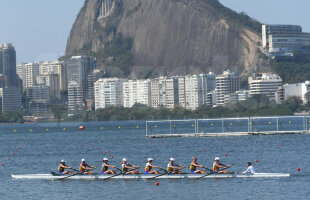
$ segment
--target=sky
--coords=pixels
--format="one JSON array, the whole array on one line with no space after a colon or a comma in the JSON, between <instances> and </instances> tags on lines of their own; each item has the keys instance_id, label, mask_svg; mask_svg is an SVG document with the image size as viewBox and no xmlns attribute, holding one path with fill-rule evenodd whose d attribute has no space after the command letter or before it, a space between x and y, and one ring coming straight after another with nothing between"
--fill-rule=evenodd
<instances>
[{"instance_id":1,"label":"sky","mask_svg":"<svg viewBox=\"0 0 310 200\"><path fill-rule=\"evenodd\" d=\"M17 52L17 63L37 61L52 61L65 54L66 43L69 33L77 15L85 0L0 0L0 44L7 43L13 43ZM264 23L271 24L297 24L302 26L305 32L310 32L310 12L308 11L310 7L310 0L224 0L220 0L224 5L233 9L239 12L245 12L250 16Z\"/></svg>"}]
</instances>

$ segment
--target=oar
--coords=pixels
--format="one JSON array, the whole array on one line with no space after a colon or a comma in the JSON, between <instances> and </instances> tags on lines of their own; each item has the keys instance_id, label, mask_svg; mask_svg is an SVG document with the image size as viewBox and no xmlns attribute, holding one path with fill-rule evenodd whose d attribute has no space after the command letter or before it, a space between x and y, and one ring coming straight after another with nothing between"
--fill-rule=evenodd
<instances>
[{"instance_id":1,"label":"oar","mask_svg":"<svg viewBox=\"0 0 310 200\"><path fill-rule=\"evenodd\" d=\"M111 176L104 179L101 180L107 180L120 175L127 175L123 173L118 173L120 174L116 174ZM121 171L123 170L118 169L120 168L114 167L117 169ZM131 170L128 171L132 171L137 169L138 168Z\"/></svg>"},{"instance_id":2,"label":"oar","mask_svg":"<svg viewBox=\"0 0 310 200\"><path fill-rule=\"evenodd\" d=\"M76 175L80 174L80 172L78 172L78 173L70 175L60 179L56 179L59 180L63 180Z\"/></svg>"},{"instance_id":3,"label":"oar","mask_svg":"<svg viewBox=\"0 0 310 200\"><path fill-rule=\"evenodd\" d=\"M227 170L225 169L231 168L229 167L231 166L227 167L217 171L218 172L213 172L213 171L209 174L207 174L197 178L195 179L200 179L210 175L215 174L220 171Z\"/></svg>"},{"instance_id":4,"label":"oar","mask_svg":"<svg viewBox=\"0 0 310 200\"><path fill-rule=\"evenodd\" d=\"M168 174L170 173L166 170L162 168L158 168L164 171L166 172L162 174L160 174L158 175L148 179L146 180L152 180L164 175Z\"/></svg>"}]
</instances>

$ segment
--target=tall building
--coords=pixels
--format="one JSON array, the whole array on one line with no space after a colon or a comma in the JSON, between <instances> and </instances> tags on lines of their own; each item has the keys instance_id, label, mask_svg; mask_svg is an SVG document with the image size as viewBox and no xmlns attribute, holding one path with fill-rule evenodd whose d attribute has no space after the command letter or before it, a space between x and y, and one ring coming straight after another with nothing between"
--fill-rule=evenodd
<instances>
[{"instance_id":1,"label":"tall building","mask_svg":"<svg viewBox=\"0 0 310 200\"><path fill-rule=\"evenodd\" d=\"M189 76L185 76L185 108L189 109L194 110L203 104L202 92L202 88L201 79L196 75L187 75Z\"/></svg>"},{"instance_id":2,"label":"tall building","mask_svg":"<svg viewBox=\"0 0 310 200\"><path fill-rule=\"evenodd\" d=\"M162 106L166 108L173 108L177 105L179 104L179 100L178 81L178 77L161 77L151 80L151 91L152 107L157 108L160 106Z\"/></svg>"},{"instance_id":3,"label":"tall building","mask_svg":"<svg viewBox=\"0 0 310 200\"><path fill-rule=\"evenodd\" d=\"M276 96L278 88L281 86L282 86L282 79L279 75L272 73L254 73L253 75L249 77L248 81L250 89L250 94L253 95L263 95L268 96L270 100L276 100Z\"/></svg>"},{"instance_id":4,"label":"tall building","mask_svg":"<svg viewBox=\"0 0 310 200\"><path fill-rule=\"evenodd\" d=\"M38 74L39 76L39 69L40 63L38 62L31 62L33 63L29 63L25 64L25 88L31 87L37 85L37 81L36 80Z\"/></svg>"},{"instance_id":5,"label":"tall building","mask_svg":"<svg viewBox=\"0 0 310 200\"><path fill-rule=\"evenodd\" d=\"M49 87L49 95L52 96L53 96L59 99L60 97L60 87L59 74L51 72L47 74L41 74L37 76L37 84L42 85Z\"/></svg>"},{"instance_id":6,"label":"tall building","mask_svg":"<svg viewBox=\"0 0 310 200\"><path fill-rule=\"evenodd\" d=\"M310 45L310 33L308 33L302 32L302 27L297 25L262 25L262 44L265 49L267 49L272 56L292 56L294 50L302 50L306 47Z\"/></svg>"},{"instance_id":7,"label":"tall building","mask_svg":"<svg viewBox=\"0 0 310 200\"><path fill-rule=\"evenodd\" d=\"M77 83L78 84L82 87L83 95L83 101L87 101L85 100L88 99L88 76L96 67L96 59L92 57L86 56L73 56L66 62L67 72L67 79L68 83L72 81Z\"/></svg>"},{"instance_id":8,"label":"tall building","mask_svg":"<svg viewBox=\"0 0 310 200\"><path fill-rule=\"evenodd\" d=\"M19 111L22 107L22 98L21 89L17 87L13 87L9 88L5 87L7 88L0 88L1 109L1 112L6 112L8 111L15 112Z\"/></svg>"},{"instance_id":9,"label":"tall building","mask_svg":"<svg viewBox=\"0 0 310 200\"><path fill-rule=\"evenodd\" d=\"M48 112L49 94L49 87L42 85L39 85L35 86L31 86L26 88L26 94L28 105L28 112L35 115L39 115L41 116L47 113Z\"/></svg>"},{"instance_id":10,"label":"tall building","mask_svg":"<svg viewBox=\"0 0 310 200\"><path fill-rule=\"evenodd\" d=\"M216 76L216 100L218 105L223 105L224 103L225 95L228 94L233 93L240 90L240 85L241 79L240 75L236 72L232 72L228 70L229 71L224 71L222 75L220 75Z\"/></svg>"},{"instance_id":11,"label":"tall building","mask_svg":"<svg viewBox=\"0 0 310 200\"><path fill-rule=\"evenodd\" d=\"M26 81L26 63L20 63L22 64L18 64L16 67L16 72L18 76L21 80L22 82L22 86L23 90L25 89Z\"/></svg>"},{"instance_id":12,"label":"tall building","mask_svg":"<svg viewBox=\"0 0 310 200\"><path fill-rule=\"evenodd\" d=\"M69 112L73 112L86 110L85 109L85 105L83 99L83 90L81 85L76 82L72 81L70 81L68 85L68 108Z\"/></svg>"},{"instance_id":13,"label":"tall building","mask_svg":"<svg viewBox=\"0 0 310 200\"><path fill-rule=\"evenodd\" d=\"M101 69L94 69L88 76L88 91L87 106L87 110L93 110L94 108L95 97L94 92L94 83L101 78L103 78L107 77L107 75L105 71Z\"/></svg>"},{"instance_id":14,"label":"tall building","mask_svg":"<svg viewBox=\"0 0 310 200\"><path fill-rule=\"evenodd\" d=\"M2 66L0 66L0 68L2 68L2 72L4 76L6 76L8 81L7 86L10 87L20 87L21 84L16 73L16 52L14 46L11 44L3 44L5 45L1 45L0 49L2 60Z\"/></svg>"},{"instance_id":15,"label":"tall building","mask_svg":"<svg viewBox=\"0 0 310 200\"><path fill-rule=\"evenodd\" d=\"M40 75L54 74L58 74L59 75L58 80L59 78L59 84L58 82L59 88L59 90L66 90L67 88L67 79L65 71L65 63L61 61L55 60L57 61L49 62L44 62L40 63L39 72Z\"/></svg>"},{"instance_id":16,"label":"tall building","mask_svg":"<svg viewBox=\"0 0 310 200\"><path fill-rule=\"evenodd\" d=\"M122 107L124 103L123 94L123 83L129 80L125 79L117 78L102 78L97 81L96 81L94 85L95 101L95 108L96 110L101 108L114 107Z\"/></svg>"},{"instance_id":17,"label":"tall building","mask_svg":"<svg viewBox=\"0 0 310 200\"><path fill-rule=\"evenodd\" d=\"M123 82L123 91L124 107L131 107L135 104L137 103L142 104L147 106L151 106L151 82L148 78L148 80L130 80L126 82Z\"/></svg>"}]
</instances>

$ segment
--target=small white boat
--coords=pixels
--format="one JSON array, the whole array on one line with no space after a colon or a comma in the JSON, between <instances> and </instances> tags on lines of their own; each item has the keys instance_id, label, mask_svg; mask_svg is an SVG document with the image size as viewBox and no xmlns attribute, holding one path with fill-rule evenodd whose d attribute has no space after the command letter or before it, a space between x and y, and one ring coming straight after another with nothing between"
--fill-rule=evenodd
<instances>
[{"instance_id":1,"label":"small white boat","mask_svg":"<svg viewBox=\"0 0 310 200\"><path fill-rule=\"evenodd\" d=\"M46 180L62 179L66 178L67 179L102 179L100 180L109 179L151 179L156 177L156 179L186 179L209 178L272 178L289 177L290 175L291 174L283 173L256 173L252 174L238 173L231 173L227 174L213 174L209 175L197 174L174 174L170 175L166 174L162 175L157 175L153 174L149 175L145 174L125 175L104 175L100 174L92 175L67 175L37 174L12 175L12 178L17 179L48 179Z\"/></svg>"}]
</instances>

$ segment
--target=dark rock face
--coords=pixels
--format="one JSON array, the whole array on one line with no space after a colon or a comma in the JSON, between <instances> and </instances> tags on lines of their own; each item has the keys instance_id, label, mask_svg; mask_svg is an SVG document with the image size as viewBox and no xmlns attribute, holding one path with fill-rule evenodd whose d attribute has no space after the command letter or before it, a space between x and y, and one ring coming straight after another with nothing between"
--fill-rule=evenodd
<instances>
[{"instance_id":1,"label":"dark rock face","mask_svg":"<svg viewBox=\"0 0 310 200\"><path fill-rule=\"evenodd\" d=\"M219 14L217 10L207 2L216 0L87 0L80 12L74 24L68 39L66 53L68 55L84 50L89 50L97 52L105 48L105 43L113 38L113 34L120 33L125 37L129 37L133 39L133 45L131 50L134 56L133 66L130 70L136 72L145 68L154 72L160 75L177 75L192 74L212 71L219 73L226 69L234 69L244 74L250 73L259 69L266 67L266 62L259 58L260 52L256 45L260 40L260 36L255 32L238 24L233 23L228 19ZM97 66L106 67L106 63L100 61ZM107 27L116 32L107 31Z\"/></svg>"}]
</instances>

